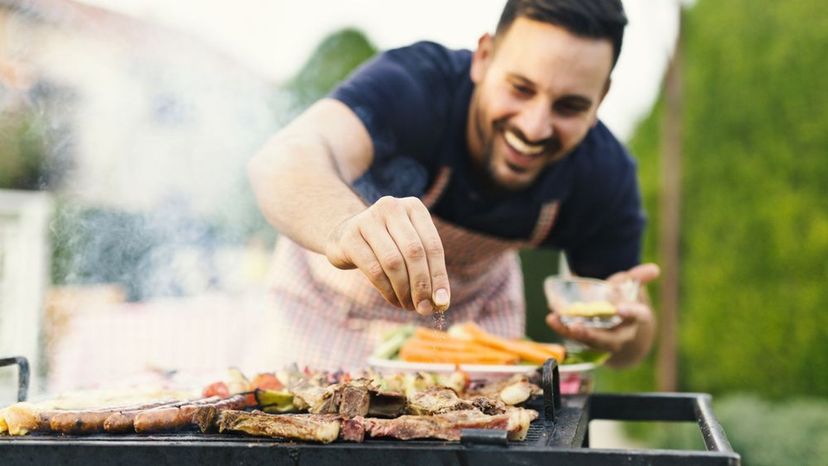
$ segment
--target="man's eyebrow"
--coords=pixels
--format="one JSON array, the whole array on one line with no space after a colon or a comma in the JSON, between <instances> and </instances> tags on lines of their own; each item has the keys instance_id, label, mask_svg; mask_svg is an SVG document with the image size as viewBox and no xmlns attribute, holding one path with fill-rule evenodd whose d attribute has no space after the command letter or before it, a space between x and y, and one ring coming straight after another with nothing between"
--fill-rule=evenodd
<instances>
[{"instance_id":1,"label":"man's eyebrow","mask_svg":"<svg viewBox=\"0 0 828 466\"><path fill-rule=\"evenodd\" d=\"M565 101L570 104L582 105L587 108L592 105L592 101L590 98L576 94L568 94L557 99L558 102ZM521 84L534 88L537 87L535 83L526 77L516 73L511 72L507 74L507 79L517 81Z\"/></svg>"},{"instance_id":2,"label":"man's eyebrow","mask_svg":"<svg viewBox=\"0 0 828 466\"><path fill-rule=\"evenodd\" d=\"M515 73L507 73L507 77L512 80L518 81L522 84L526 85L535 86L535 83L523 76Z\"/></svg>"},{"instance_id":3,"label":"man's eyebrow","mask_svg":"<svg viewBox=\"0 0 828 466\"><path fill-rule=\"evenodd\" d=\"M592 105L592 100L586 97L579 95L565 95L558 99L558 101L566 101L570 104L575 104L582 105L588 107Z\"/></svg>"}]
</instances>

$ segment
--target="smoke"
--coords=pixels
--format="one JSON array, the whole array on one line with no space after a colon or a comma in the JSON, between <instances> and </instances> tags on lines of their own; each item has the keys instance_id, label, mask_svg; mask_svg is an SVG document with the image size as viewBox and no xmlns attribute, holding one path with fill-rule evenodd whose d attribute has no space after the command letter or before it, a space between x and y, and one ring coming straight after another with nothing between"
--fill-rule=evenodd
<instances>
[{"instance_id":1,"label":"smoke","mask_svg":"<svg viewBox=\"0 0 828 466\"><path fill-rule=\"evenodd\" d=\"M245 163L279 125L290 103L288 95L262 76L183 33L104 10L67 2L42 9L39 3L14 5L5 26L10 37L7 61L26 73L26 86L16 92L22 111L4 113L0 124L25 121L36 172L18 178L15 188L49 190L59 199L50 231L54 249L51 278L55 285L120 284L132 300L197 294L209 290L237 288L247 249L265 250L275 235L259 214L246 179Z\"/></svg>"}]
</instances>

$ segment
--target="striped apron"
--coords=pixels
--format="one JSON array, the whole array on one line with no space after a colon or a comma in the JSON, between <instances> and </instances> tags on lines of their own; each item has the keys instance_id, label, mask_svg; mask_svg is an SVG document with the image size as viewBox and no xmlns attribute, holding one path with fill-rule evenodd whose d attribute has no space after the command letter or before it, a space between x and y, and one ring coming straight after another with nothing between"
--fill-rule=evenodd
<instances>
[{"instance_id":1,"label":"striped apron","mask_svg":"<svg viewBox=\"0 0 828 466\"><path fill-rule=\"evenodd\" d=\"M332 266L325 256L307 250L285 237L280 237L276 247L270 281L269 305L259 339L262 343L256 360L267 367L281 367L292 362L317 368L342 368L351 370L365 367L367 359L386 331L400 324L411 323L432 328L436 326L436 316L423 317L416 313L390 306L359 270L341 270ZM432 217L443 244L447 269L451 287L451 306L444 316L446 325L471 320L490 332L507 337L523 337L525 329L525 306L522 276L517 252L520 248L535 247L541 243L552 229L558 208L558 202L551 202L542 208L531 238L527 241L505 240L465 229L436 217ZM427 207L433 206L448 183L450 169L444 168L437 180L421 199Z\"/></svg>"}]
</instances>

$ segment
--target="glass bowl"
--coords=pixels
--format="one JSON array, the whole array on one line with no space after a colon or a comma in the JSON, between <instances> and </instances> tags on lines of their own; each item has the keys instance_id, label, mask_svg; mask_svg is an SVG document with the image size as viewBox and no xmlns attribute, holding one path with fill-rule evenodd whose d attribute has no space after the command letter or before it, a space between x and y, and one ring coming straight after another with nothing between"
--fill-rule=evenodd
<instances>
[{"instance_id":1,"label":"glass bowl","mask_svg":"<svg viewBox=\"0 0 828 466\"><path fill-rule=\"evenodd\" d=\"M610 328L619 324L622 320L617 311L617 305L623 302L631 302L637 299L639 285L636 280L626 280L618 282L611 282L592 278L552 276L546 279L544 283L544 290L547 301L551 309L559 314L562 323L568 326L579 323L587 327L600 328Z\"/></svg>"}]
</instances>

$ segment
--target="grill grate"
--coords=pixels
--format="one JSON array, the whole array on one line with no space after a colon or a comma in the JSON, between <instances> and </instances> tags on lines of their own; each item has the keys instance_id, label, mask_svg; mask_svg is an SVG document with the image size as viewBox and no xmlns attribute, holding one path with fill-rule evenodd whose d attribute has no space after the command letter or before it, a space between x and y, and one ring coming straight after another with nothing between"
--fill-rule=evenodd
<instances>
[{"instance_id":1,"label":"grill grate","mask_svg":"<svg viewBox=\"0 0 828 466\"><path fill-rule=\"evenodd\" d=\"M600 394L559 397L557 364L550 360L544 366L542 376L543 399L532 400L528 407L539 411L539 418L531 424L525 441L507 442L503 431L466 430L460 442L418 440L408 441L369 439L362 443L336 442L324 445L232 434L204 434L194 431L152 435L108 435L76 436L36 433L22 437L0 437L0 455L4 465L33 464L88 465L121 463L154 466L160 464L276 464L338 466L345 464L376 465L466 464L485 465L626 465L677 466L706 465L739 466L740 458L732 449L710 406L710 396L703 394L672 394L612 395ZM699 424L707 451L588 449L588 424L591 419L669 421L691 421Z\"/></svg>"}]
</instances>

